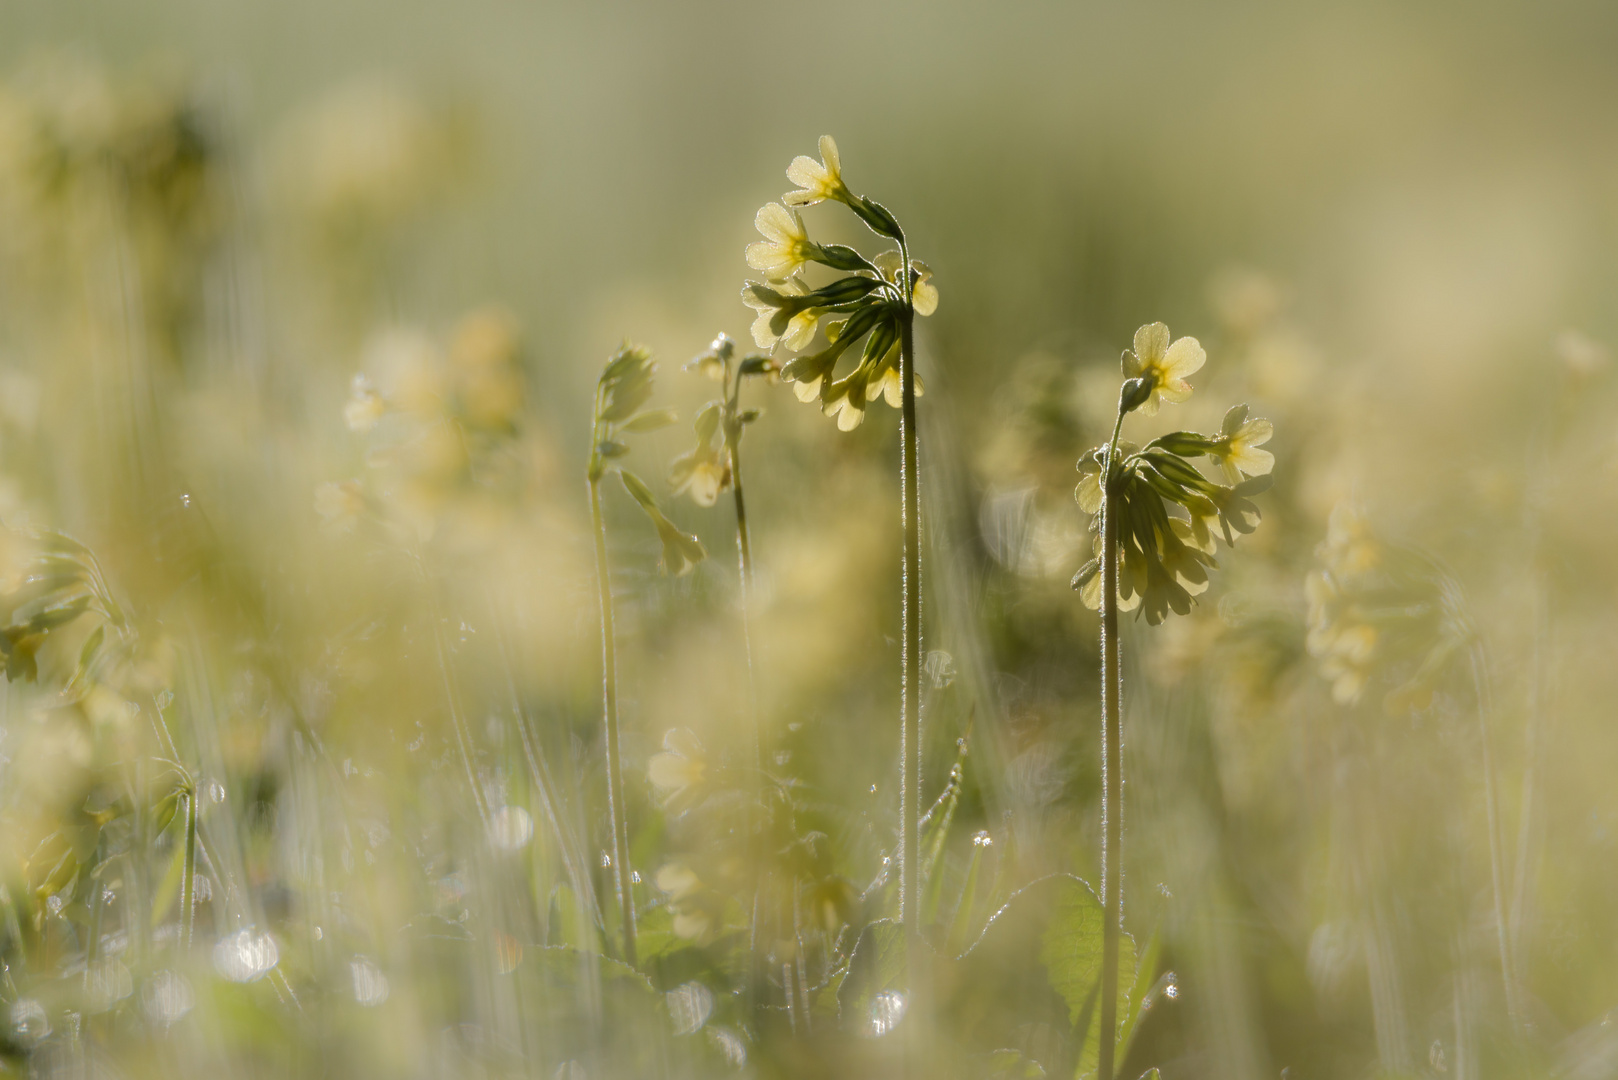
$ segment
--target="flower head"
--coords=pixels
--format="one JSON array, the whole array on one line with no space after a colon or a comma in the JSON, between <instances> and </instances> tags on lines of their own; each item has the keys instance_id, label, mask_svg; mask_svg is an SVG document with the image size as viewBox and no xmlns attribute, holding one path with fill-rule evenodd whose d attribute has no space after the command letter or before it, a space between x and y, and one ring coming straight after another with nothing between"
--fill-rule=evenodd
<instances>
[{"instance_id":1,"label":"flower head","mask_svg":"<svg viewBox=\"0 0 1618 1080\"><path fill-rule=\"evenodd\" d=\"M912 259L911 264L914 280L911 292L913 309L917 315L929 316L935 312L938 304L938 289L931 283L932 271L923 261ZM877 255L872 261L887 280L898 286L902 270L902 256L899 251L890 249Z\"/></svg>"},{"instance_id":2,"label":"flower head","mask_svg":"<svg viewBox=\"0 0 1618 1080\"><path fill-rule=\"evenodd\" d=\"M1184 380L1203 366L1207 356L1196 338L1186 337L1171 342L1169 328L1160 322L1140 327L1134 337L1133 350L1124 354L1122 366L1126 377L1142 379L1146 385L1146 396L1139 408L1147 415L1154 415L1162 402L1178 403L1188 399L1193 390Z\"/></svg>"},{"instance_id":3,"label":"flower head","mask_svg":"<svg viewBox=\"0 0 1618 1080\"><path fill-rule=\"evenodd\" d=\"M1209 453L1217 459L1226 478L1234 486L1245 476L1269 475L1274 465L1274 454L1257 448L1273 437L1274 426L1269 420L1261 418L1247 419L1247 405L1237 405L1227 412L1221 430L1221 437L1215 441Z\"/></svg>"},{"instance_id":4,"label":"flower head","mask_svg":"<svg viewBox=\"0 0 1618 1080\"><path fill-rule=\"evenodd\" d=\"M780 281L789 278L815 257L818 248L808 238L801 216L777 203L769 203L760 209L755 216L755 226L765 239L750 244L746 250L746 260L751 267L762 272L772 281Z\"/></svg>"},{"instance_id":5,"label":"flower head","mask_svg":"<svg viewBox=\"0 0 1618 1080\"><path fill-rule=\"evenodd\" d=\"M850 195L842 179L838 149L832 137L824 134L818 141L822 159L818 162L807 156L800 155L792 161L787 170L787 177L800 188L783 196L783 203L792 207L812 205L828 199L845 202Z\"/></svg>"},{"instance_id":6,"label":"flower head","mask_svg":"<svg viewBox=\"0 0 1618 1080\"><path fill-rule=\"evenodd\" d=\"M751 330L756 345L763 349L771 349L778 344L791 351L801 351L813 338L823 309L808 307L795 310L790 298L805 296L811 291L802 280L795 277L766 286L750 282L742 294L743 301L758 313Z\"/></svg>"}]
</instances>

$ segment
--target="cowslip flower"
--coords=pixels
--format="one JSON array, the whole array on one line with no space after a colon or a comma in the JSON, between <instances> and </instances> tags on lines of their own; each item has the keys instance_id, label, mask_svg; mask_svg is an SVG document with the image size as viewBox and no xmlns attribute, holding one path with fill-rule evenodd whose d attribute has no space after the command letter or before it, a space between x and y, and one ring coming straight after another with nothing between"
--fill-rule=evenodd
<instances>
[{"instance_id":1,"label":"cowslip flower","mask_svg":"<svg viewBox=\"0 0 1618 1080\"><path fill-rule=\"evenodd\" d=\"M1248 406L1238 405L1226 413L1220 435L1209 454L1216 458L1228 482L1234 486L1245 476L1269 475L1274 465L1274 454L1257 448L1270 440L1274 431L1273 425L1269 420L1261 418L1247 419Z\"/></svg>"},{"instance_id":2,"label":"cowslip flower","mask_svg":"<svg viewBox=\"0 0 1618 1080\"><path fill-rule=\"evenodd\" d=\"M1185 379L1202 367L1207 355L1196 338L1186 337L1171 342L1169 328L1161 322L1142 326L1134 336L1133 349L1124 354L1122 367L1126 378L1140 378L1145 385L1145 397L1138 409L1146 415L1155 415L1161 402L1180 403L1191 397L1192 389Z\"/></svg>"},{"instance_id":3,"label":"cowslip flower","mask_svg":"<svg viewBox=\"0 0 1618 1080\"><path fill-rule=\"evenodd\" d=\"M824 135L818 140L822 161L817 161L805 155L797 156L787 168L787 177L800 188L784 195L783 202L792 207L813 205L827 199L846 202L850 193L842 180L839 151L831 135Z\"/></svg>"},{"instance_id":4,"label":"cowslip flower","mask_svg":"<svg viewBox=\"0 0 1618 1080\"><path fill-rule=\"evenodd\" d=\"M777 296L800 296L809 294L809 288L801 279L794 277L781 282L772 282L769 287L761 287L752 282L742 293L743 302L756 311L757 315L751 327L752 338L760 349L772 349L778 344L790 351L800 351L812 341L822 312L820 308L807 308L794 314L788 321L783 331L777 334L772 325L781 306L776 302Z\"/></svg>"},{"instance_id":5,"label":"cowslip flower","mask_svg":"<svg viewBox=\"0 0 1618 1080\"><path fill-rule=\"evenodd\" d=\"M929 316L936 311L939 297L937 287L931 282L932 272L926 263L912 258L911 266L916 278L911 291L913 309L918 316ZM902 256L899 251L890 249L877 255L872 261L885 278L897 285L902 271Z\"/></svg>"},{"instance_id":6,"label":"cowslip flower","mask_svg":"<svg viewBox=\"0 0 1618 1080\"><path fill-rule=\"evenodd\" d=\"M760 209L755 216L755 226L764 238L749 245L746 251L746 260L751 267L762 272L772 281L781 281L789 278L814 258L817 248L809 239L801 216L778 203L769 203Z\"/></svg>"}]
</instances>

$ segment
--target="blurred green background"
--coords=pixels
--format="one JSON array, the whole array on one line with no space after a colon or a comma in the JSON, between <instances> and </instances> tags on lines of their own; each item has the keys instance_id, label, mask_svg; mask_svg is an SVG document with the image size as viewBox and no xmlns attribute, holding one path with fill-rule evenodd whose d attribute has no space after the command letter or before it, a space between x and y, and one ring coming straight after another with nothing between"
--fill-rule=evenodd
<instances>
[{"instance_id":1,"label":"blurred green background","mask_svg":"<svg viewBox=\"0 0 1618 1080\"><path fill-rule=\"evenodd\" d=\"M1211 430L1237 400L1275 421L1277 465L1260 532L1232 551L1193 615L1126 629L1126 925L1161 947L1127 1077L1608 1076L1618 1069L1618 729L1617 613L1618 415L1609 348L1618 335L1618 10L1607 4L778 3L0 3L0 575L11 663L0 728L4 1069L19 1075L478 1076L891 1075L899 1063L886 1031L919 1029L937 1075L1082 1074L1063 1009L1017 923L952 965L1017 891L1053 873L1097 880L1099 772L1095 618L1067 587L1088 549L1073 463L1111 431L1119 356L1138 325L1160 320L1208 348L1194 398L1128 431ZM748 345L744 258L756 208L786 191L784 167L833 133L851 186L895 211L942 297L918 330L922 376L927 771L922 799L953 798L934 876L939 981L903 1021L847 968L863 925L892 912L899 656L896 424L886 408L846 435L779 385L751 386L746 488L758 567L751 681L743 649L731 509L678 500L661 480L713 386L679 368L722 330ZM595 377L625 337L650 347L679 426L639 441L629 461L712 556L687 578L660 576L656 538L619 491L609 492L632 841L648 954L642 976L589 957L613 950L600 722L600 653L584 472ZM753 843L742 748L756 710L784 813ZM1367 636L1306 580L1386 567ZM186 803L200 804L195 936L182 931ZM823 206L804 212L814 236L877 250L858 223ZM44 632L29 604L46 581L90 606Z\"/></svg>"}]
</instances>

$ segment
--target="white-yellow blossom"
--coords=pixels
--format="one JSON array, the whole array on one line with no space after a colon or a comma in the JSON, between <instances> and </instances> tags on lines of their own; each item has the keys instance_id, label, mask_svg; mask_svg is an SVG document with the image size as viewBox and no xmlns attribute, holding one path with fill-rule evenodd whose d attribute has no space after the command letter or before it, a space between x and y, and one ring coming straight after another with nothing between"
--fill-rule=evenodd
<instances>
[{"instance_id":1,"label":"white-yellow blossom","mask_svg":"<svg viewBox=\"0 0 1618 1080\"><path fill-rule=\"evenodd\" d=\"M760 209L755 218L755 226L765 239L750 244L746 250L746 260L751 267L762 272L772 281L781 281L789 278L804 266L812 257L816 247L808 239L807 232L800 215L777 203L770 203Z\"/></svg>"},{"instance_id":2,"label":"white-yellow blossom","mask_svg":"<svg viewBox=\"0 0 1618 1080\"><path fill-rule=\"evenodd\" d=\"M785 204L792 207L812 205L828 199L844 201L848 198L848 190L841 177L839 152L835 142L830 135L824 135L818 140L822 161L801 155L793 160L787 170L787 177L800 188L783 196Z\"/></svg>"},{"instance_id":3,"label":"white-yellow blossom","mask_svg":"<svg viewBox=\"0 0 1618 1080\"><path fill-rule=\"evenodd\" d=\"M1207 356L1196 338L1184 337L1171 342L1169 329L1164 323L1151 323L1135 331L1133 351L1124 354L1123 366L1125 377L1144 379L1150 390L1139 411L1154 416L1161 402L1176 403L1186 401L1193 391L1185 379L1202 367Z\"/></svg>"}]
</instances>

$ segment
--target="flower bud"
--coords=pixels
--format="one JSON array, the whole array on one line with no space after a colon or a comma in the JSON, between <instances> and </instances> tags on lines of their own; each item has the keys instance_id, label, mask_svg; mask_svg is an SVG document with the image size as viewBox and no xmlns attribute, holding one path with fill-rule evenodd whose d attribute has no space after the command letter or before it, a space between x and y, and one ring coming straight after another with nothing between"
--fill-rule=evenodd
<instances>
[{"instance_id":1,"label":"flower bud","mask_svg":"<svg viewBox=\"0 0 1618 1080\"><path fill-rule=\"evenodd\" d=\"M1149 380L1139 377L1135 377L1126 380L1121 387L1119 405L1120 413L1128 413L1141 406L1151 395L1152 385Z\"/></svg>"}]
</instances>

